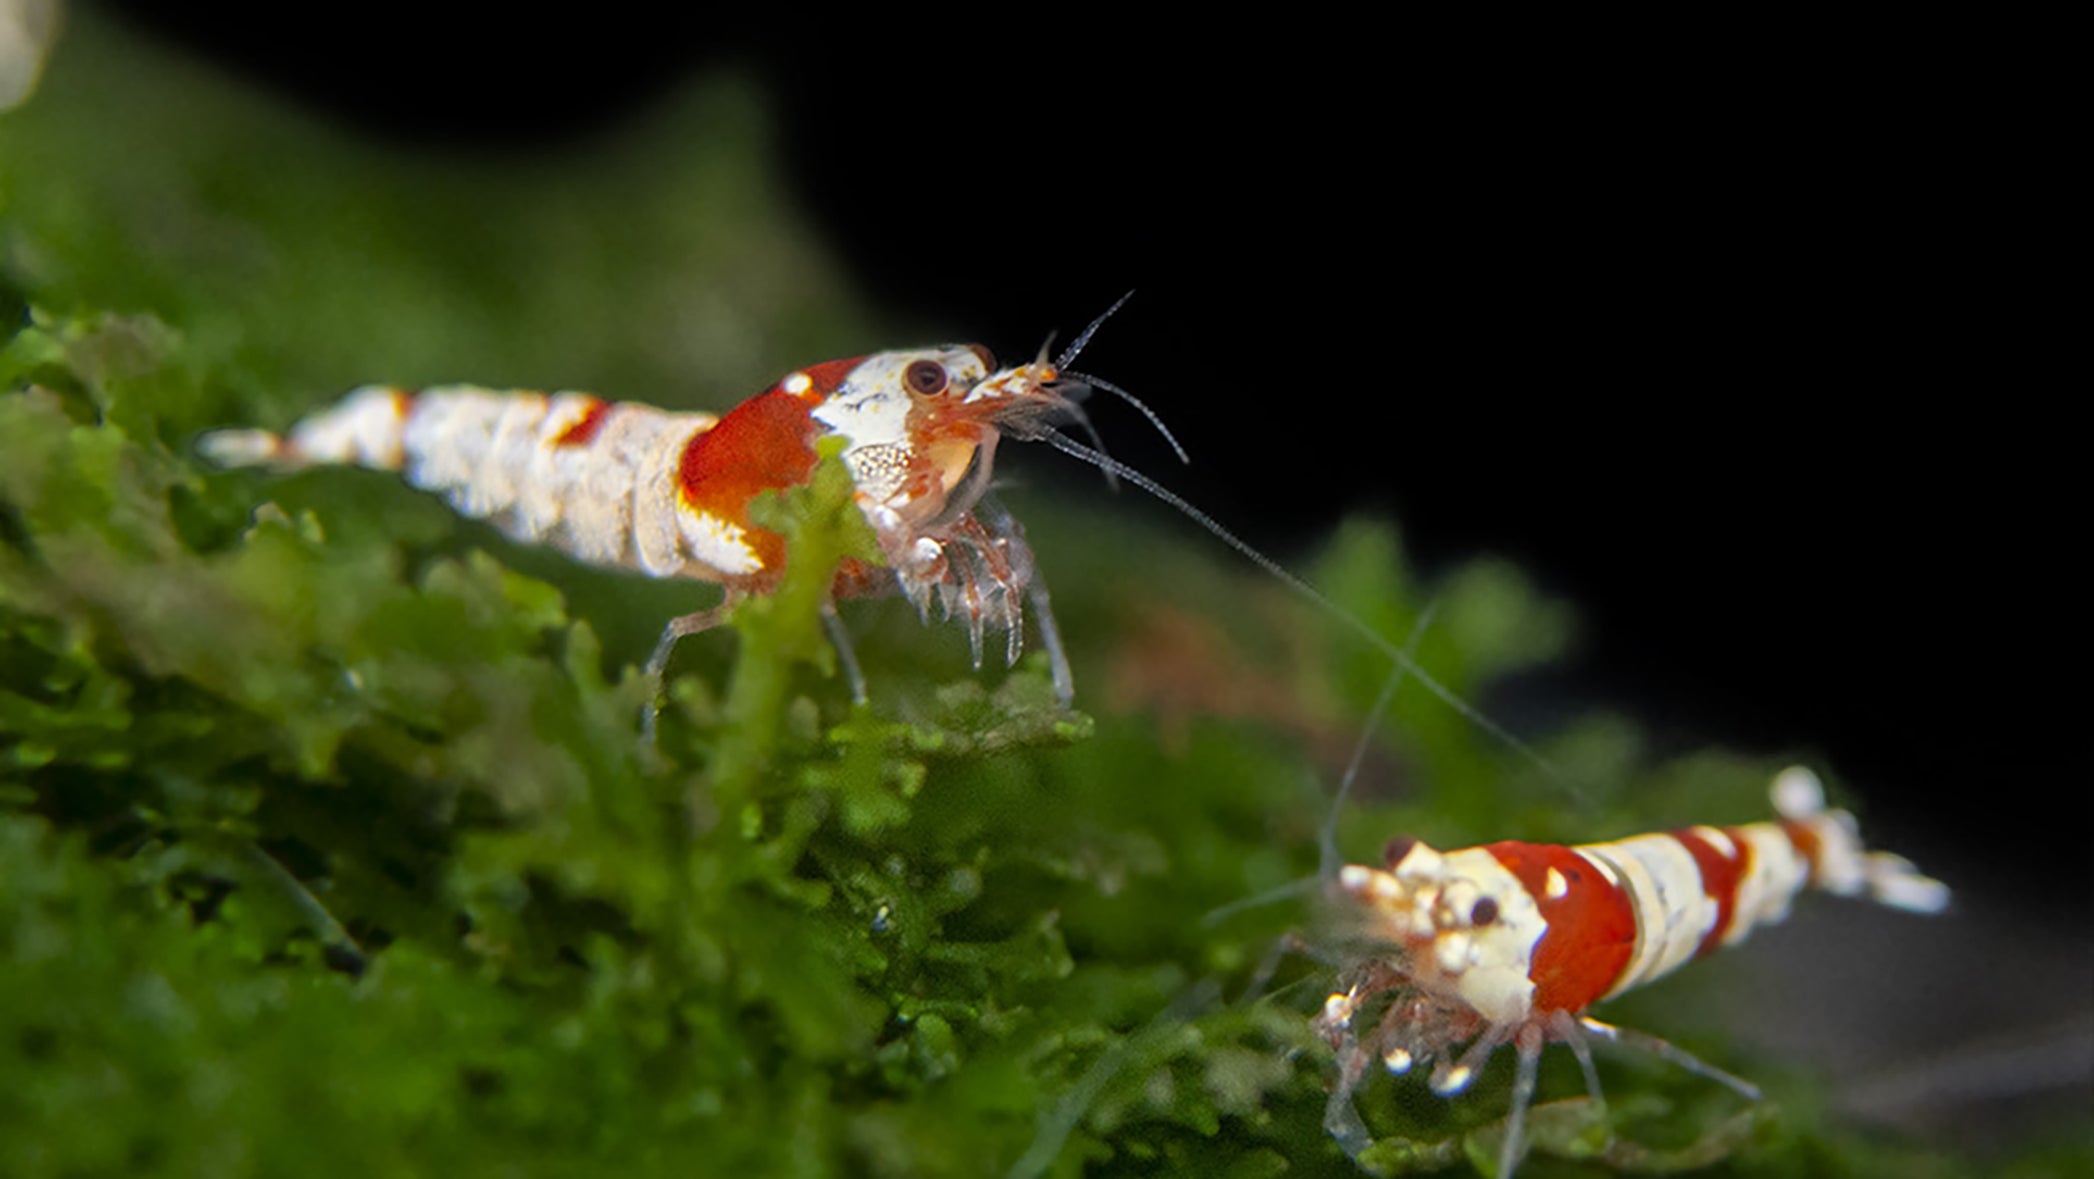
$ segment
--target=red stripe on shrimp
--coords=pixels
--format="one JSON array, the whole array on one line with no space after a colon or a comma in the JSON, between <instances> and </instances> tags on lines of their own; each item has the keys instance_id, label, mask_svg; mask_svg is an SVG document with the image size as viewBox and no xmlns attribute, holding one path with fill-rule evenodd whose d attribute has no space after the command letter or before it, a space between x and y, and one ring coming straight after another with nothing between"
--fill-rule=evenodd
<instances>
[{"instance_id":1,"label":"red stripe on shrimp","mask_svg":"<svg viewBox=\"0 0 2094 1179\"><path fill-rule=\"evenodd\" d=\"M611 404L599 398L591 398L586 408L578 419L550 441L554 448L585 446L593 441L602 428L611 408Z\"/></svg>"},{"instance_id":2,"label":"red stripe on shrimp","mask_svg":"<svg viewBox=\"0 0 2094 1179\"><path fill-rule=\"evenodd\" d=\"M795 486L805 481L818 461L812 442L816 432L807 401L786 391L792 377L778 387L747 401L723 417L716 426L693 436L682 452L678 474L679 495L686 506L725 524L748 530L743 539L760 563L761 573L775 575L784 562L784 541L776 533L748 527L747 508L752 497L763 491Z\"/></svg>"},{"instance_id":3,"label":"red stripe on shrimp","mask_svg":"<svg viewBox=\"0 0 2094 1179\"><path fill-rule=\"evenodd\" d=\"M1778 825L1809 870L1809 883L1813 885L1820 883L1822 874L1821 861L1822 842L1819 834L1809 823L1792 819L1783 819Z\"/></svg>"},{"instance_id":4,"label":"red stripe on shrimp","mask_svg":"<svg viewBox=\"0 0 2094 1179\"><path fill-rule=\"evenodd\" d=\"M1529 976L1535 986L1533 1005L1539 1011L1579 1011L1609 991L1632 959L1638 931L1633 905L1622 889L1569 846L1500 841L1483 848L1518 879L1536 903L1547 929L1535 946Z\"/></svg>"},{"instance_id":5,"label":"red stripe on shrimp","mask_svg":"<svg viewBox=\"0 0 2094 1179\"><path fill-rule=\"evenodd\" d=\"M1718 947L1729 932L1735 918L1738 884L1748 869L1751 851L1749 842L1731 833L1708 827L1696 827L1672 831L1670 835L1688 851L1699 869L1705 895L1717 904L1718 917L1696 948L1696 957Z\"/></svg>"}]
</instances>

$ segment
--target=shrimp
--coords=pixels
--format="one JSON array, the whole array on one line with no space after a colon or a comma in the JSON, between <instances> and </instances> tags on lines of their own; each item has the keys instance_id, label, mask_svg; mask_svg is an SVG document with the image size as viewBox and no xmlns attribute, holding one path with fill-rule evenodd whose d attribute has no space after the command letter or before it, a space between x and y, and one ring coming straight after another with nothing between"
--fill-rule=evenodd
<instances>
[{"instance_id":1,"label":"shrimp","mask_svg":"<svg viewBox=\"0 0 2094 1179\"><path fill-rule=\"evenodd\" d=\"M1656 1037L1610 1025L1584 1014L1592 1004L1667 975L1692 958L1740 941L1754 928L1781 920L1804 889L1861 897L1916 913L1938 913L1948 905L1948 889L1899 856L1864 849L1852 814L1826 808L1822 785L1808 769L1789 768L1774 778L1771 793L1778 820L1725 828L1698 826L1577 847L1507 841L1442 853L1410 837L1390 840L1381 867L1346 865L1327 886L1364 953L1346 963L1313 1026L1335 1051L1339 1075L1325 1115L1325 1128L1355 1157L1372 1143L1352 1098L1372 1061L1399 1075L1436 1059L1430 1087L1444 1097L1465 1090L1497 1048L1511 1042L1518 1054L1516 1078L1497 1174L1509 1177L1523 1150L1522 1130L1544 1044L1566 1042L1578 1058L1595 1101L1600 1097L1587 1039L1596 1038L1648 1051L1757 1100L1757 1088Z\"/></svg>"},{"instance_id":2,"label":"shrimp","mask_svg":"<svg viewBox=\"0 0 2094 1179\"><path fill-rule=\"evenodd\" d=\"M1004 631L1007 663L1021 654L1024 605L1030 602L1061 704L1073 700L1072 677L1044 584L1019 524L987 494L999 437L1036 438L1061 421L1090 427L1075 399L1096 386L1128 399L1162 430L1154 415L1119 388L1065 370L1110 309L1060 357L1000 369L987 347L964 345L886 352L800 368L727 413L675 412L578 393L500 392L464 385L419 390L366 386L280 435L258 430L220 430L203 435L198 449L219 465L291 468L337 462L398 472L413 486L441 493L463 514L489 520L515 539L547 545L586 563L721 584L728 595L720 606L670 620L647 666L657 680L677 639L717 624L737 599L774 590L786 561L784 538L749 521L749 506L758 493L802 484L816 467L816 439L840 435L858 506L878 542L885 567L847 558L834 577L832 600L902 592L927 621L932 605L966 622L977 669L986 626ZM831 606L825 614L857 699L864 699L863 681Z\"/></svg>"},{"instance_id":3,"label":"shrimp","mask_svg":"<svg viewBox=\"0 0 2094 1179\"><path fill-rule=\"evenodd\" d=\"M785 561L783 538L750 522L747 508L758 493L802 484L815 468L817 438L839 435L859 506L879 545L884 568L847 558L837 572L823 617L857 702L867 693L833 601L900 591L927 622L933 605L967 623L975 667L980 668L986 627L1003 630L1007 665L1022 653L1024 608L1030 603L1060 704L1073 703L1073 678L1046 589L1020 525L988 492L1000 438L1042 443L1100 469L1110 486L1125 480L1182 514L1358 636L1470 723L1554 775L1548 760L1428 674L1386 637L1180 496L1107 453L1079 403L1090 391L1108 392L1143 414L1182 463L1191 459L1159 417L1131 392L1070 367L1100 327L1132 297L1130 291L1090 323L1059 355L1000 369L988 348L975 344L897 351L826 362L795 371L726 414L670 411L578 393L501 392L465 385L414 390L368 385L281 435L247 428L209 431L197 442L201 455L221 465L292 469L319 464L347 464L400 472L414 486L444 494L461 513L491 521L517 540L551 546L584 562L721 584L727 595L718 606L669 620L645 668L658 684L677 640L719 624L738 600L775 589ZM1066 423L1086 433L1089 446L1056 428Z\"/></svg>"}]
</instances>

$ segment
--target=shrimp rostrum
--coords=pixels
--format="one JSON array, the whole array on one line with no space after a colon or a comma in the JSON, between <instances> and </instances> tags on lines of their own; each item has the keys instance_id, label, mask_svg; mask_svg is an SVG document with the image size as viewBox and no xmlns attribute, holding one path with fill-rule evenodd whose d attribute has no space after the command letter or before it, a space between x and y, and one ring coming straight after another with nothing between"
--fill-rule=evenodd
<instances>
[{"instance_id":1,"label":"shrimp rostrum","mask_svg":"<svg viewBox=\"0 0 2094 1179\"><path fill-rule=\"evenodd\" d=\"M1346 865L1329 885L1359 953L1346 960L1314 1026L1337 1054L1338 1075L1324 1123L1348 1153L1357 1156L1372 1143L1353 1094L1375 1062L1397 1075L1431 1064L1431 1088L1443 1097L1465 1090L1498 1047L1512 1044L1518 1067L1497 1173L1509 1176L1523 1150L1522 1130L1544 1045L1565 1042L1577 1056L1596 1102L1600 1094L1588 1044L1594 1038L1648 1051L1757 1099L1758 1089L1653 1036L1615 1027L1586 1015L1589 1006L1670 973L1690 959L1742 940L1753 928L1785 918L1794 897L1808 888L1861 897L1922 914L1945 909L1949 891L1898 856L1864 850L1852 814L1826 809L1821 785L1810 771L1794 767L1777 776L1771 794L1779 820L1724 828L1701 826L1576 847L1507 841L1443 853L1408 837L1390 840L1381 867Z\"/></svg>"}]
</instances>

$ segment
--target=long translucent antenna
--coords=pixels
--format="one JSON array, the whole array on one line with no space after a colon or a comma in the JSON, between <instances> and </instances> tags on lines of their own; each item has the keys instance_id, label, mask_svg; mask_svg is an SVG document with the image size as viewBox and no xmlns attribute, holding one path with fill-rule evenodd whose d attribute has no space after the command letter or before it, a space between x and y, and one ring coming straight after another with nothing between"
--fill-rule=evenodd
<instances>
[{"instance_id":1,"label":"long translucent antenna","mask_svg":"<svg viewBox=\"0 0 2094 1179\"><path fill-rule=\"evenodd\" d=\"M1393 661L1459 715L1551 775L1576 798L1583 796L1559 767L1425 672L1405 651L1305 581L1236 536L1205 513L1145 475L1050 428L1042 427L1037 436L1064 453L1113 473L1173 507L1337 621L1343 623L1376 650Z\"/></svg>"},{"instance_id":2,"label":"long translucent antenna","mask_svg":"<svg viewBox=\"0 0 2094 1179\"><path fill-rule=\"evenodd\" d=\"M1099 1056L1070 1089L1065 1092L1041 1118L1032 1143L1006 1173L1006 1179L1033 1179L1047 1172L1059 1156L1069 1136L1115 1075L1139 1058L1165 1045L1172 1030L1214 1007L1221 998L1219 983L1209 978L1191 986L1141 1028L1119 1040Z\"/></svg>"},{"instance_id":3,"label":"long translucent antenna","mask_svg":"<svg viewBox=\"0 0 2094 1179\"><path fill-rule=\"evenodd\" d=\"M1055 362L1054 368L1064 369L1077 358L1090 341L1097 330L1121 308L1132 296L1135 292L1130 289L1090 323L1071 343L1061 354Z\"/></svg>"},{"instance_id":4,"label":"long translucent antenna","mask_svg":"<svg viewBox=\"0 0 2094 1179\"><path fill-rule=\"evenodd\" d=\"M1062 370L1062 378L1091 388L1101 389L1124 400L1142 414L1165 439L1182 464L1191 465L1189 455L1160 417L1149 407L1131 393L1110 382L1085 374Z\"/></svg>"},{"instance_id":5,"label":"long translucent antenna","mask_svg":"<svg viewBox=\"0 0 2094 1179\"><path fill-rule=\"evenodd\" d=\"M1384 683L1363 724L1319 835L1319 874L1322 879L1331 879L1338 869L1337 830L1341 813L1361 769L1374 732L1405 676L1411 669L1417 646L1432 622L1438 606L1437 600L1427 604L1414 623L1402 649L1404 660L1399 662Z\"/></svg>"},{"instance_id":6,"label":"long translucent antenna","mask_svg":"<svg viewBox=\"0 0 2094 1179\"><path fill-rule=\"evenodd\" d=\"M320 939L327 966L360 979L367 968L367 958L361 946L341 923L283 863L259 844L250 840L244 842L244 853L282 892L305 920L310 931Z\"/></svg>"},{"instance_id":7,"label":"long translucent antenna","mask_svg":"<svg viewBox=\"0 0 2094 1179\"><path fill-rule=\"evenodd\" d=\"M1400 663L1383 686L1356 741L1339 786L1319 833L1319 867L1316 876L1298 879L1210 910L1202 919L1202 927L1213 927L1235 914L1303 893L1334 878L1340 865L1336 844L1336 833L1340 813L1361 768L1376 725L1390 703L1408 668ZM1427 606L1414 624L1404 648L1405 653L1414 656L1416 645L1430 625L1437 608L1436 602Z\"/></svg>"},{"instance_id":8,"label":"long translucent antenna","mask_svg":"<svg viewBox=\"0 0 2094 1179\"><path fill-rule=\"evenodd\" d=\"M1099 328L1119 310L1135 293L1130 289L1085 328L1053 363L1063 379L1091 388L1100 389L1121 399L1135 408L1165 439L1181 463L1190 465L1188 453L1158 415L1140 399L1116 384L1085 374L1069 371L1069 367L1087 346ZM1037 363L1045 364L1054 339L1051 334L1042 348ZM1098 435L1084 422L1085 428L1095 442ZM1097 448L1102 452L1104 448L1100 443Z\"/></svg>"},{"instance_id":9,"label":"long translucent antenna","mask_svg":"<svg viewBox=\"0 0 2094 1179\"><path fill-rule=\"evenodd\" d=\"M1071 417L1090 439L1093 446L1100 454L1107 454L1103 440L1088 416L1081 407L1072 403L1067 407ZM1119 488L1117 477L1112 471L1108 470L1103 472L1109 490L1117 493Z\"/></svg>"},{"instance_id":10,"label":"long translucent antenna","mask_svg":"<svg viewBox=\"0 0 2094 1179\"><path fill-rule=\"evenodd\" d=\"M1261 907L1297 895L1308 893L1328 879L1328 873L1320 871L1318 875L1300 878L1261 892L1233 901L1210 910L1202 917L1202 928L1214 928L1238 913Z\"/></svg>"}]
</instances>

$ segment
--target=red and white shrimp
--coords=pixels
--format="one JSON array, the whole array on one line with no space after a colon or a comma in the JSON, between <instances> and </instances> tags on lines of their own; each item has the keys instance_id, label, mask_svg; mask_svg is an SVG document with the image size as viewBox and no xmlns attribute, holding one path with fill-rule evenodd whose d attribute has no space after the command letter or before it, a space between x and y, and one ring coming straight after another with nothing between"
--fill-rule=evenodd
<instances>
[{"instance_id":1,"label":"red and white shrimp","mask_svg":"<svg viewBox=\"0 0 2094 1179\"><path fill-rule=\"evenodd\" d=\"M676 640L719 623L737 599L774 589L784 562L784 539L749 522L748 507L758 493L797 486L815 469L817 438L839 435L859 506L881 546L885 569L846 559L833 582L831 600L901 590L927 619L932 604L966 621L977 668L986 625L1005 630L1007 663L1021 654L1024 604L1030 601L1060 702L1073 700L1072 677L1044 585L1020 526L988 493L997 442L1004 436L1045 443L1153 494L1354 632L1465 719L1548 770L1548 762L1421 669L1409 653L1181 497L1106 453L1077 401L1094 389L1127 401L1157 429L1182 463L1191 461L1160 418L1127 390L1069 367L1100 326L1131 298L1130 291L1089 324L1059 356L1001 369L980 344L887 352L801 368L723 416L609 402L585 393L498 392L466 385L417 390L368 386L281 434L232 428L204 434L198 450L221 465L290 468L334 462L402 472L413 485L444 494L462 513L488 519L517 539L549 545L587 562L723 584L728 598L714 608L670 620L647 665L658 680ZM858 700L865 687L833 608L824 616ZM1072 422L1092 438L1088 446L1055 428Z\"/></svg>"},{"instance_id":2,"label":"red and white shrimp","mask_svg":"<svg viewBox=\"0 0 2094 1179\"><path fill-rule=\"evenodd\" d=\"M1339 1072L1324 1123L1350 1155L1372 1144L1352 1097L1373 1061L1398 1074L1437 1059L1430 1086L1444 1097L1464 1090L1499 1046L1511 1043L1518 1052L1516 1080L1497 1174L1509 1177L1523 1150L1522 1130L1544 1044L1563 1041L1577 1055L1595 1100L1599 1093L1588 1036L1647 1050L1757 1099L1756 1088L1654 1037L1608 1025L1585 1014L1588 1006L1672 972L1692 957L1741 941L1753 928L1781 920L1805 888L1863 897L1916 913L1939 913L1948 903L1948 889L1894 854L1864 851L1851 813L1826 810L1821 783L1808 769L1790 768L1775 778L1771 794L1779 820L1725 828L1702 826L1577 847L1507 841L1443 853L1408 837L1389 841L1384 867L1344 866L1329 884L1342 917L1365 950L1342 970L1314 1025L1336 1052Z\"/></svg>"},{"instance_id":3,"label":"red and white shrimp","mask_svg":"<svg viewBox=\"0 0 2094 1179\"><path fill-rule=\"evenodd\" d=\"M886 568L848 559L835 577L833 598L861 597L899 589L926 615L933 604L966 621L978 667L985 624L1005 631L1007 661L1021 653L1024 602L1030 600L1060 700L1070 702L1073 683L1045 590L1019 524L986 496L999 437L1039 438L1060 421L1088 424L1072 397L1097 386L1134 401L1115 386L1065 371L1098 322L1057 359L1000 369L986 347L967 345L889 352L817 364L794 372L724 415L669 411L577 393L498 392L464 385L420 390L367 386L280 436L259 430L221 430L203 436L199 449L219 464L287 467L337 462L397 471L416 487L443 493L461 513L489 520L519 540L545 544L586 562L722 584L729 595L721 607L671 620L648 666L658 675L676 639L718 623L735 599L775 588L786 556L783 538L750 522L747 509L758 493L799 485L812 475L819 437L839 435L859 506L878 541ZM833 616L831 628L860 699L863 685Z\"/></svg>"}]
</instances>

